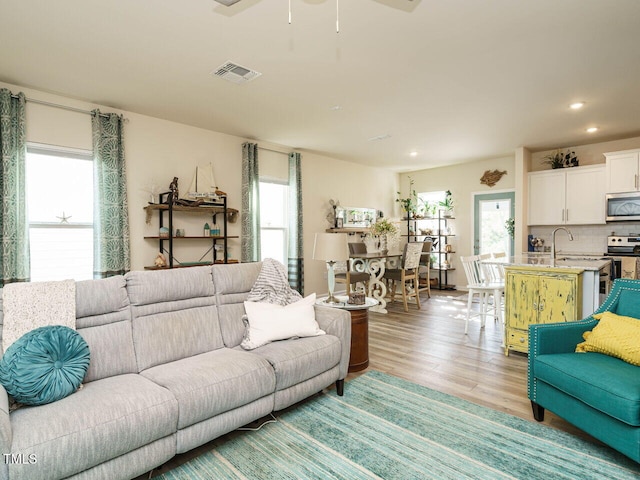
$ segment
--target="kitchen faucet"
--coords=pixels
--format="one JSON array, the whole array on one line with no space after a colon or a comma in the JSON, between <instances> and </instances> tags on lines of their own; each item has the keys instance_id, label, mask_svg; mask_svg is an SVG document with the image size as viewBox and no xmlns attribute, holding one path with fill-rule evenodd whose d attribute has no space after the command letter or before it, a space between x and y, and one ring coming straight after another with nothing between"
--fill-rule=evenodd
<instances>
[{"instance_id":1,"label":"kitchen faucet","mask_svg":"<svg viewBox=\"0 0 640 480\"><path fill-rule=\"evenodd\" d=\"M556 233L559 230L563 230L568 234L570 242L571 241L573 241L573 236L570 230L564 227L559 227L555 229L554 229L552 233L551 256L551 260L555 262L556 254L556 245L555 241Z\"/></svg>"}]
</instances>

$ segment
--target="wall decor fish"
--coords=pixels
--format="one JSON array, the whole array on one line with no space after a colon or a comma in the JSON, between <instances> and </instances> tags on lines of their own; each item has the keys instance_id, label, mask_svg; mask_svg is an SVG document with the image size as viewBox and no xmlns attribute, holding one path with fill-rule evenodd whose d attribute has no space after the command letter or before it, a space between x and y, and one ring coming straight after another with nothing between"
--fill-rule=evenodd
<instances>
[{"instance_id":1,"label":"wall decor fish","mask_svg":"<svg viewBox=\"0 0 640 480\"><path fill-rule=\"evenodd\" d=\"M502 177L502 176L507 174L507 171L503 171L495 170L492 171L486 170L480 180L480 183L488 185L489 187L493 187Z\"/></svg>"}]
</instances>

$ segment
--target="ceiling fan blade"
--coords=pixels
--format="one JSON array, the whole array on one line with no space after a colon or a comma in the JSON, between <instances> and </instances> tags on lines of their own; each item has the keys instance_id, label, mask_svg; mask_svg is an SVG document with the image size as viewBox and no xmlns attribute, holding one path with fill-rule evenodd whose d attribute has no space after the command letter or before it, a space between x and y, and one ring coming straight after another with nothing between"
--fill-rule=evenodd
<instances>
[{"instance_id":1,"label":"ceiling fan blade","mask_svg":"<svg viewBox=\"0 0 640 480\"><path fill-rule=\"evenodd\" d=\"M234 4L239 2L241 0L213 0L223 5L228 6L234 5Z\"/></svg>"}]
</instances>

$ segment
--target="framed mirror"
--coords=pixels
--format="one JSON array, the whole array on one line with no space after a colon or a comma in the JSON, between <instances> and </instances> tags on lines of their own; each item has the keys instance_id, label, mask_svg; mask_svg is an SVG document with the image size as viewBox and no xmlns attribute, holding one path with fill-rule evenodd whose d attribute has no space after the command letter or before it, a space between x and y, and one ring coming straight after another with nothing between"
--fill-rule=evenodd
<instances>
[{"instance_id":1,"label":"framed mirror","mask_svg":"<svg viewBox=\"0 0 640 480\"><path fill-rule=\"evenodd\" d=\"M375 209L354 207L337 207L336 212L336 226L341 222L343 228L366 228L370 227L372 223L375 223L377 216L377 210Z\"/></svg>"}]
</instances>

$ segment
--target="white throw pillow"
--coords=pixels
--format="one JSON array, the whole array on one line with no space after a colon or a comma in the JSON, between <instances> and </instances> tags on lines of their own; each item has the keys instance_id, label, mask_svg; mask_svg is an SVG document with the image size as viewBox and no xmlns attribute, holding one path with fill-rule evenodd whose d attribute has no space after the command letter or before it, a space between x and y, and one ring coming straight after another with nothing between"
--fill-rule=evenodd
<instances>
[{"instance_id":1,"label":"white throw pillow","mask_svg":"<svg viewBox=\"0 0 640 480\"><path fill-rule=\"evenodd\" d=\"M246 350L254 349L276 340L281 340L296 337L306 337L326 334L319 327L315 319L315 313L314 306L316 297L314 293L294 303L283 306L275 304L244 301L247 320L247 326L241 346Z\"/></svg>"}]
</instances>

